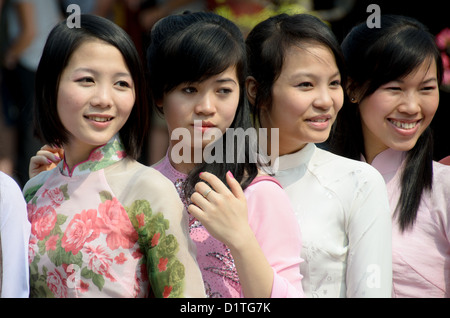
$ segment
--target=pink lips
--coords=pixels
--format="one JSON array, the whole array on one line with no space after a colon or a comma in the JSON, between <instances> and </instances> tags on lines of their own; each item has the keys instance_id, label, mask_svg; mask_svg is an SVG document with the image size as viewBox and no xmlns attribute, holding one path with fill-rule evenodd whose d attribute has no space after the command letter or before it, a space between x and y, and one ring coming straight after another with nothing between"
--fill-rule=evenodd
<instances>
[{"instance_id":1,"label":"pink lips","mask_svg":"<svg viewBox=\"0 0 450 318\"><path fill-rule=\"evenodd\" d=\"M422 120L416 120L418 119L413 120L409 120L399 119L388 118L387 120L397 133L403 136L410 136L415 134L419 128L420 125L419 125Z\"/></svg>"},{"instance_id":2,"label":"pink lips","mask_svg":"<svg viewBox=\"0 0 450 318\"><path fill-rule=\"evenodd\" d=\"M200 126L199 123L200 121L195 121L195 122L192 126L196 129L198 129L204 132L213 127L215 127L216 126L212 123L208 121L201 121L201 124Z\"/></svg>"},{"instance_id":3,"label":"pink lips","mask_svg":"<svg viewBox=\"0 0 450 318\"><path fill-rule=\"evenodd\" d=\"M323 130L328 128L330 123L331 116L329 115L321 115L319 116L315 116L308 119L306 121L309 125L316 129Z\"/></svg>"},{"instance_id":4,"label":"pink lips","mask_svg":"<svg viewBox=\"0 0 450 318\"><path fill-rule=\"evenodd\" d=\"M102 128L103 128L109 125L114 117L106 114L87 114L89 115L84 115L84 119L85 118L92 124L97 127Z\"/></svg>"}]
</instances>

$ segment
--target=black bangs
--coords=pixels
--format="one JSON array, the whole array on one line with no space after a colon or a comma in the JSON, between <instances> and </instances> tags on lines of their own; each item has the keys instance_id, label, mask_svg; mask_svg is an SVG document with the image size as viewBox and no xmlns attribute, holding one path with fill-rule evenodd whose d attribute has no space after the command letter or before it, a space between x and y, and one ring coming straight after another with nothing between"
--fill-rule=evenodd
<instances>
[{"instance_id":1,"label":"black bangs","mask_svg":"<svg viewBox=\"0 0 450 318\"><path fill-rule=\"evenodd\" d=\"M438 82L441 82L443 73L442 62L440 54L434 42L434 38L430 35L425 27L417 21L410 20L408 17L402 17L403 21L403 25L394 24L395 17L388 15L382 18L382 27L378 30L371 30L370 34L366 33L367 26L362 24L354 28L353 32L351 32L343 42L342 47L348 63L349 71L349 75L360 87L370 79L370 83L363 95L367 96L371 94L380 86L391 81L405 77L424 62L424 57L429 57L430 64L434 59L436 61ZM360 45L356 48L352 43L357 40Z\"/></svg>"},{"instance_id":2,"label":"black bangs","mask_svg":"<svg viewBox=\"0 0 450 318\"><path fill-rule=\"evenodd\" d=\"M176 78L172 77L167 80L164 89L165 92L169 91L178 85L185 82L200 82L212 76L222 73L231 65L239 65L243 55L243 48L238 47L234 41L230 41L224 30L216 25L210 24L204 25L192 25L189 32L185 32L167 48L165 57L166 61L164 64L169 66L167 75L173 74L177 74Z\"/></svg>"},{"instance_id":3,"label":"black bangs","mask_svg":"<svg viewBox=\"0 0 450 318\"><path fill-rule=\"evenodd\" d=\"M182 83L190 83L203 81L210 77L221 73L231 66L236 66L238 81L245 82L246 54L243 36L238 27L230 21L215 14L200 12L187 14L169 16L157 22L151 32L151 40L147 52L147 59L149 70L149 78L152 96L155 101L162 99L164 94L169 92Z\"/></svg>"}]
</instances>

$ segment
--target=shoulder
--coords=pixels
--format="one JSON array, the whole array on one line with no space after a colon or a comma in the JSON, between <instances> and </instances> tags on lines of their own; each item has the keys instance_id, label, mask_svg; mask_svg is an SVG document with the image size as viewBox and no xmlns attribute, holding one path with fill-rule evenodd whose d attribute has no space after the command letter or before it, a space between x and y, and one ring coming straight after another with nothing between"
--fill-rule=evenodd
<instances>
[{"instance_id":1,"label":"shoulder","mask_svg":"<svg viewBox=\"0 0 450 318\"><path fill-rule=\"evenodd\" d=\"M144 199L156 204L168 204L169 201L178 201L179 197L174 184L160 172L153 168L142 164L132 159L124 159L121 163L110 170L105 172L109 183L117 192L128 198L127 201L132 200Z\"/></svg>"},{"instance_id":2,"label":"shoulder","mask_svg":"<svg viewBox=\"0 0 450 318\"><path fill-rule=\"evenodd\" d=\"M278 180L271 176L269 175L261 174L259 175L253 179L249 186L245 189L244 193L247 193L246 192L250 194L257 193L265 193L274 191L276 192L280 192L278 191L284 192L284 191L281 185Z\"/></svg>"},{"instance_id":3,"label":"shoulder","mask_svg":"<svg viewBox=\"0 0 450 318\"><path fill-rule=\"evenodd\" d=\"M11 191L17 191L17 189L20 193L20 188L16 181L11 177L5 173L1 171L0 172L0 187L2 191L1 192L3 195L4 191L6 191L10 190Z\"/></svg>"},{"instance_id":4,"label":"shoulder","mask_svg":"<svg viewBox=\"0 0 450 318\"><path fill-rule=\"evenodd\" d=\"M450 201L450 165L443 164L438 162L433 162L433 192L439 191L442 192Z\"/></svg>"},{"instance_id":5,"label":"shoulder","mask_svg":"<svg viewBox=\"0 0 450 318\"><path fill-rule=\"evenodd\" d=\"M25 198L25 199L28 203L33 197L35 193L39 190L54 171L52 170L58 169L58 167L54 169L49 171L45 171L40 173L36 176L30 179L25 185L23 189L23 194Z\"/></svg>"},{"instance_id":6,"label":"shoulder","mask_svg":"<svg viewBox=\"0 0 450 318\"><path fill-rule=\"evenodd\" d=\"M326 175L330 182L349 179L353 180L374 181L384 184L384 180L376 168L365 162L347 158L319 148L317 148L314 158L312 161L310 169L318 172L322 175Z\"/></svg>"},{"instance_id":7,"label":"shoulder","mask_svg":"<svg viewBox=\"0 0 450 318\"><path fill-rule=\"evenodd\" d=\"M0 171L0 204L3 204L4 201L11 200L17 200L18 198L23 199L22 192L19 185L17 183L13 178L6 174Z\"/></svg>"},{"instance_id":8,"label":"shoulder","mask_svg":"<svg viewBox=\"0 0 450 318\"><path fill-rule=\"evenodd\" d=\"M142 187L140 186L148 187L155 187L162 188L168 186L173 186L172 182L159 171L159 170L152 166L153 167L146 166L138 162L134 161L132 164L131 174L133 178L133 182L132 187Z\"/></svg>"},{"instance_id":9,"label":"shoulder","mask_svg":"<svg viewBox=\"0 0 450 318\"><path fill-rule=\"evenodd\" d=\"M290 200L287 194L278 181L272 176L265 175L256 177L248 187L244 191L247 201L249 209L264 210L268 209L270 207L274 207L279 208L286 207L291 208Z\"/></svg>"}]
</instances>

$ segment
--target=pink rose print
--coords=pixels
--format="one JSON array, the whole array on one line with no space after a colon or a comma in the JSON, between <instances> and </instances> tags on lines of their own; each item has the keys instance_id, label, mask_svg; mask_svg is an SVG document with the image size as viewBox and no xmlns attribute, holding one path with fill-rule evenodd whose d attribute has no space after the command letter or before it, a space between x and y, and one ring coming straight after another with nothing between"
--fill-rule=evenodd
<instances>
[{"instance_id":1,"label":"pink rose print","mask_svg":"<svg viewBox=\"0 0 450 318\"><path fill-rule=\"evenodd\" d=\"M37 244L37 240L35 237L31 237L29 241L28 250L28 260L30 265L34 259L36 252L38 249Z\"/></svg>"},{"instance_id":2,"label":"pink rose print","mask_svg":"<svg viewBox=\"0 0 450 318\"><path fill-rule=\"evenodd\" d=\"M122 150L123 151L118 150L117 152L116 150L116 154L118 157L118 159L122 159L122 158L126 157L126 152Z\"/></svg>"},{"instance_id":3,"label":"pink rose print","mask_svg":"<svg viewBox=\"0 0 450 318\"><path fill-rule=\"evenodd\" d=\"M172 286L166 286L164 287L163 298L167 298L169 297L172 290Z\"/></svg>"},{"instance_id":4,"label":"pink rose print","mask_svg":"<svg viewBox=\"0 0 450 318\"><path fill-rule=\"evenodd\" d=\"M93 161L100 161L104 157L101 151L95 151L91 154L89 159Z\"/></svg>"},{"instance_id":5,"label":"pink rose print","mask_svg":"<svg viewBox=\"0 0 450 318\"><path fill-rule=\"evenodd\" d=\"M80 281L80 285L79 290L84 293L85 291L86 293L89 289L89 283L86 283L82 281Z\"/></svg>"},{"instance_id":6,"label":"pink rose print","mask_svg":"<svg viewBox=\"0 0 450 318\"><path fill-rule=\"evenodd\" d=\"M138 227L140 228L144 226L145 224L145 217L144 213L142 213L138 215L137 214L136 218L138 222Z\"/></svg>"},{"instance_id":7,"label":"pink rose print","mask_svg":"<svg viewBox=\"0 0 450 318\"><path fill-rule=\"evenodd\" d=\"M116 197L111 200L107 200L99 205L98 210L101 217L100 226L101 232L107 235L106 239L107 245L112 251L120 247L128 249L133 247L137 241L138 235L131 223L125 210Z\"/></svg>"},{"instance_id":8,"label":"pink rose print","mask_svg":"<svg viewBox=\"0 0 450 318\"><path fill-rule=\"evenodd\" d=\"M156 246L159 242L159 239L161 234L159 232L155 234L152 238L151 243L151 247L152 247Z\"/></svg>"},{"instance_id":9,"label":"pink rose print","mask_svg":"<svg viewBox=\"0 0 450 318\"><path fill-rule=\"evenodd\" d=\"M83 210L81 214L77 214L71 221L66 229L63 237L61 242L61 246L65 249L66 252L71 252L75 255L83 248L84 244L91 241L95 239L99 236L99 231L97 227L96 222L98 222L96 210L91 209L89 210Z\"/></svg>"},{"instance_id":10,"label":"pink rose print","mask_svg":"<svg viewBox=\"0 0 450 318\"><path fill-rule=\"evenodd\" d=\"M117 264L121 265L125 263L127 259L124 254L125 253L120 253L119 255L114 258L114 259L116 263Z\"/></svg>"},{"instance_id":11,"label":"pink rose print","mask_svg":"<svg viewBox=\"0 0 450 318\"><path fill-rule=\"evenodd\" d=\"M59 236L57 235L53 235L46 241L45 245L46 247L46 251L52 250L56 250L56 246Z\"/></svg>"},{"instance_id":12,"label":"pink rose print","mask_svg":"<svg viewBox=\"0 0 450 318\"><path fill-rule=\"evenodd\" d=\"M160 258L159 262L158 267L159 272L162 272L167 270L168 258Z\"/></svg>"},{"instance_id":13,"label":"pink rose print","mask_svg":"<svg viewBox=\"0 0 450 318\"><path fill-rule=\"evenodd\" d=\"M63 203L65 199L63 191L59 188L53 188L55 189L45 190L42 195L43 197L48 196L52 202L52 204L54 207L58 207Z\"/></svg>"},{"instance_id":14,"label":"pink rose print","mask_svg":"<svg viewBox=\"0 0 450 318\"><path fill-rule=\"evenodd\" d=\"M67 296L67 289L66 278L55 268L54 270L47 273L47 285L53 294L58 298L66 298Z\"/></svg>"},{"instance_id":15,"label":"pink rose print","mask_svg":"<svg viewBox=\"0 0 450 318\"><path fill-rule=\"evenodd\" d=\"M56 223L57 218L55 209L50 206L44 206L38 209L28 206L29 216L30 221L31 225L31 233L36 236L38 240L43 240L47 236L48 236L54 227ZM31 208L31 213L29 212Z\"/></svg>"},{"instance_id":16,"label":"pink rose print","mask_svg":"<svg viewBox=\"0 0 450 318\"><path fill-rule=\"evenodd\" d=\"M88 268L94 272L94 273L99 274L108 278L113 282L117 280L110 274L110 268L113 262L113 260L105 250L102 246L93 247L87 246L82 251L87 255L88 259Z\"/></svg>"}]
</instances>

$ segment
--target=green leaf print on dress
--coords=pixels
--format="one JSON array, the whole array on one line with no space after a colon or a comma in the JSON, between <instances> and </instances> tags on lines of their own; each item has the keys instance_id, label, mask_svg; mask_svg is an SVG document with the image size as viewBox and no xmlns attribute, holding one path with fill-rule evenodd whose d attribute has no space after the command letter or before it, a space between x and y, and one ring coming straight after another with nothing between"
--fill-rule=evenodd
<instances>
[{"instance_id":1,"label":"green leaf print on dress","mask_svg":"<svg viewBox=\"0 0 450 318\"><path fill-rule=\"evenodd\" d=\"M133 225L137 231L139 236L138 242L141 250L146 256L147 262L147 268L151 285L154 293L156 297L162 297L166 298L183 297L185 270L184 265L177 259L176 255L179 249L179 245L175 237L171 234L165 233L169 228L169 222L160 212L153 214L150 204L147 200L136 200L130 207L126 208L128 214Z\"/></svg>"}]
</instances>

